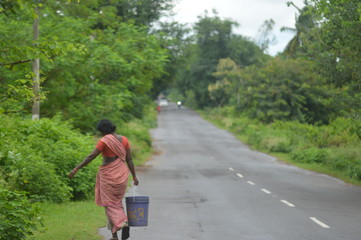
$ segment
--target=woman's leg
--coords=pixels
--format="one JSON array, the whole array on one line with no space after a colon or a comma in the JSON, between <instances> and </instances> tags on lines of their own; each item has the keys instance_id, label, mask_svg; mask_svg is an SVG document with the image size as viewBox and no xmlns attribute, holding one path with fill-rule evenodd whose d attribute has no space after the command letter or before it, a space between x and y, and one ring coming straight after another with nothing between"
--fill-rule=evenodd
<instances>
[{"instance_id":1,"label":"woman's leg","mask_svg":"<svg viewBox=\"0 0 361 240\"><path fill-rule=\"evenodd\" d=\"M114 240L118 240L117 232L113 233L112 234L112 239Z\"/></svg>"},{"instance_id":2,"label":"woman's leg","mask_svg":"<svg viewBox=\"0 0 361 240\"><path fill-rule=\"evenodd\" d=\"M109 216L108 216L106 211L105 210L107 223L107 228L111 231L112 235L112 240L116 240L118 239L117 232L114 232L113 234L113 223L110 221Z\"/></svg>"}]
</instances>

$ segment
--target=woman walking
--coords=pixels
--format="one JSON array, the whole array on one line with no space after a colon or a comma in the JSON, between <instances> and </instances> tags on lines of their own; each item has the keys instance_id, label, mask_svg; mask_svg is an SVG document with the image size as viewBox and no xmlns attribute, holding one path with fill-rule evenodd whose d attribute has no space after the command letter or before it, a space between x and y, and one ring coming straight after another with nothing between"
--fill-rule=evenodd
<instances>
[{"instance_id":1,"label":"woman walking","mask_svg":"<svg viewBox=\"0 0 361 240\"><path fill-rule=\"evenodd\" d=\"M103 136L97 144L95 149L76 167L71 172L68 177L72 178L83 167L87 165L101 153L103 157L103 161L100 167L96 178L95 195L96 204L105 207L105 210L107 218L107 227L112 233L112 240L118 240L117 231L122 230L122 239L129 239L129 228L127 224L128 220L123 207L122 200L125 194L128 180L129 169L133 177L134 185L138 185L139 184L130 152L130 146L127 138L126 137L115 134L116 126L112 124L109 120L103 119L98 123L97 128Z\"/></svg>"}]
</instances>

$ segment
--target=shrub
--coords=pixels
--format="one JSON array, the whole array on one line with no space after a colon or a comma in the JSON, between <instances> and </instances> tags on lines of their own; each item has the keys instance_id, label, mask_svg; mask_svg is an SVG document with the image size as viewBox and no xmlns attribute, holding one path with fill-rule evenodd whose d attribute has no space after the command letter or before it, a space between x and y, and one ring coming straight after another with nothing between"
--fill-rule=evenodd
<instances>
[{"instance_id":1,"label":"shrub","mask_svg":"<svg viewBox=\"0 0 361 240\"><path fill-rule=\"evenodd\" d=\"M354 146L349 146L342 148L332 148L332 153L328 162L329 166L336 170L344 172L346 176L350 177L352 179L361 180L361 151L358 145Z\"/></svg>"},{"instance_id":2,"label":"shrub","mask_svg":"<svg viewBox=\"0 0 361 240\"><path fill-rule=\"evenodd\" d=\"M71 181L67 178L67 174L94 148L95 143L92 137L83 135L78 131L73 129L70 123L63 121L57 117L50 119L45 118L38 121L34 121L2 115L2 120L0 124L0 130L1 134L0 143L0 168L4 170L4 178L13 190L21 190L26 191L29 197L34 200L61 202L69 200L72 196L77 199L84 198L89 195L89 192L93 193L94 181L97 170L96 164L91 164L80 171L75 181Z\"/></svg>"},{"instance_id":3,"label":"shrub","mask_svg":"<svg viewBox=\"0 0 361 240\"><path fill-rule=\"evenodd\" d=\"M299 150L292 153L291 155L292 159L298 162L303 163L316 163L320 164L322 163L326 163L328 158L329 158L329 151L325 149L312 148L308 148L308 149Z\"/></svg>"},{"instance_id":4,"label":"shrub","mask_svg":"<svg viewBox=\"0 0 361 240\"><path fill-rule=\"evenodd\" d=\"M275 152L286 153L290 153L292 150L292 148L290 144L286 142L281 140L281 141L276 142L273 146L270 147L270 152Z\"/></svg>"},{"instance_id":5,"label":"shrub","mask_svg":"<svg viewBox=\"0 0 361 240\"><path fill-rule=\"evenodd\" d=\"M27 200L24 193L20 192L12 192L8 190L4 189L0 189L0 240L20 239L25 239L27 235L31 235L36 228L39 223L40 218L38 209Z\"/></svg>"},{"instance_id":6,"label":"shrub","mask_svg":"<svg viewBox=\"0 0 361 240\"><path fill-rule=\"evenodd\" d=\"M27 192L29 197L33 200L38 201L44 201L61 202L69 200L71 193L71 188L64 183L54 169L54 165L34 156L24 156L10 152L9 157L11 165L8 168L8 178L9 186L18 190Z\"/></svg>"},{"instance_id":7,"label":"shrub","mask_svg":"<svg viewBox=\"0 0 361 240\"><path fill-rule=\"evenodd\" d=\"M348 167L347 172L349 177L356 180L361 180L361 158L360 160L354 163Z\"/></svg>"}]
</instances>

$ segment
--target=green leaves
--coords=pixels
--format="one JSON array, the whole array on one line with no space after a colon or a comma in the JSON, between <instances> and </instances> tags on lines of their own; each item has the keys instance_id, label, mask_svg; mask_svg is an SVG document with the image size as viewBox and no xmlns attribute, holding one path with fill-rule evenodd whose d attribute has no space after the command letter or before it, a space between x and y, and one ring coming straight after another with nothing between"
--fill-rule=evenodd
<instances>
[{"instance_id":1,"label":"green leaves","mask_svg":"<svg viewBox=\"0 0 361 240\"><path fill-rule=\"evenodd\" d=\"M14 192L1 188L0 189L0 240L13 239L25 239L27 235L31 235L36 229L39 224L41 224L41 219L39 216L39 210L27 200L24 192Z\"/></svg>"},{"instance_id":2,"label":"green leaves","mask_svg":"<svg viewBox=\"0 0 361 240\"><path fill-rule=\"evenodd\" d=\"M28 12L24 9L18 11L16 16L0 17L0 34L5 38L0 44L0 81L5 82L0 87L0 110L7 113L28 110L32 99L31 89L32 81L17 81L28 74L31 68L30 64L33 59L40 58L43 97L46 92L48 97L42 103L42 116L52 116L61 111L66 117L75 119L76 126L85 131L92 131L94 122L106 115L107 117L127 121L133 117L141 117L144 103L148 101L147 97L153 85L153 81L164 73L164 69L168 56L167 50L162 48L160 40L149 33L149 29L129 23L121 22L119 14L119 1L109 3L89 2L82 2L78 4L66 4L60 1L45 1L39 14L40 26L40 38L36 41L32 41L32 26L33 20ZM101 102L108 102L106 106ZM170 1L164 0L162 4ZM145 7L140 5L136 8Z\"/></svg>"},{"instance_id":3,"label":"green leaves","mask_svg":"<svg viewBox=\"0 0 361 240\"><path fill-rule=\"evenodd\" d=\"M91 137L83 136L78 132L72 129L70 125L58 118L50 119L42 119L38 121L27 120L23 120L17 117L12 117L1 115L0 132L3 133L0 140L0 169L4 170L6 182L11 189L25 191L28 197L34 201L43 201L62 202L70 200L72 198L85 198L93 189L93 182L97 170L96 165L90 164L87 168L83 169L76 182L71 181L67 178L67 174L91 151L94 145L94 141ZM82 181L87 183L85 187Z\"/></svg>"},{"instance_id":4,"label":"green leaves","mask_svg":"<svg viewBox=\"0 0 361 240\"><path fill-rule=\"evenodd\" d=\"M336 93L331 87L325 85L325 80L319 75L315 73L312 63L306 61L296 60L284 60L280 58L275 58L267 63L263 68L249 67L241 71L232 71L235 75L239 85L238 87L237 96L239 110L247 112L250 117L259 119L264 122L271 122L275 120L297 120L303 122L314 123L319 122L326 123L334 117L331 102L328 102L329 96ZM233 95L234 100L237 95ZM227 76L233 76L228 73Z\"/></svg>"}]
</instances>

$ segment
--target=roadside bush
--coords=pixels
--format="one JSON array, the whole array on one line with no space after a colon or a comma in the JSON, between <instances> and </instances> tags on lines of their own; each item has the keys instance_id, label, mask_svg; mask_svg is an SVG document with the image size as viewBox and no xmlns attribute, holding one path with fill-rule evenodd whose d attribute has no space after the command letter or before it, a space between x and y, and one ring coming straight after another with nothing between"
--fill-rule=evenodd
<instances>
[{"instance_id":1,"label":"roadside bush","mask_svg":"<svg viewBox=\"0 0 361 240\"><path fill-rule=\"evenodd\" d=\"M148 129L156 126L155 117L153 114L154 118L150 117L143 120L135 120L120 127L118 133L126 136L129 140L131 147L131 151L133 160L136 165L140 165L144 163L150 156L152 152L152 141ZM146 121L146 123L143 122Z\"/></svg>"},{"instance_id":2,"label":"roadside bush","mask_svg":"<svg viewBox=\"0 0 361 240\"><path fill-rule=\"evenodd\" d=\"M7 167L8 173L8 182L10 187L14 189L26 192L29 197L34 201L45 201L60 202L67 201L71 196L71 188L62 181L59 175L56 174L54 165L50 163L44 162L44 160L35 156L24 156L19 153L9 152L9 160L10 166Z\"/></svg>"},{"instance_id":3,"label":"roadside bush","mask_svg":"<svg viewBox=\"0 0 361 240\"><path fill-rule=\"evenodd\" d=\"M360 160L354 163L348 167L347 171L348 175L351 179L360 180L361 180L361 158Z\"/></svg>"},{"instance_id":4,"label":"roadside bush","mask_svg":"<svg viewBox=\"0 0 361 240\"><path fill-rule=\"evenodd\" d=\"M25 239L27 235L32 235L41 220L39 216L39 210L33 205L28 201L24 193L20 192L14 192L4 189L0 188L0 240L4 240L19 239L17 240Z\"/></svg>"},{"instance_id":5,"label":"roadside bush","mask_svg":"<svg viewBox=\"0 0 361 240\"><path fill-rule=\"evenodd\" d=\"M317 163L319 164L326 163L329 156L329 152L325 149L311 148L307 148L309 149L300 150L296 151L291 154L293 160L303 163Z\"/></svg>"},{"instance_id":6,"label":"roadside bush","mask_svg":"<svg viewBox=\"0 0 361 240\"><path fill-rule=\"evenodd\" d=\"M276 141L274 145L270 146L269 151L272 152L289 153L292 151L292 148L290 144L286 142L281 139L281 140Z\"/></svg>"},{"instance_id":7,"label":"roadside bush","mask_svg":"<svg viewBox=\"0 0 361 240\"><path fill-rule=\"evenodd\" d=\"M38 121L34 121L2 115L2 120L0 124L0 130L1 134L0 143L0 167L3 171L5 180L13 190L19 190L26 191L30 199L40 201L44 200L58 202L68 201L70 198L77 199L82 199L89 195L89 192L93 193L94 181L97 170L96 164L91 164L80 171L75 181L67 179L67 174L94 148L95 142L92 137L82 135L78 131L73 129L70 123L61 121L59 117L51 119L42 119Z\"/></svg>"},{"instance_id":8,"label":"roadside bush","mask_svg":"<svg viewBox=\"0 0 361 240\"><path fill-rule=\"evenodd\" d=\"M344 172L344 174L352 179L359 180L361 180L361 152L359 147L357 146L348 146L344 148L332 148L331 151L332 153L327 164L331 167L336 170Z\"/></svg>"}]
</instances>

